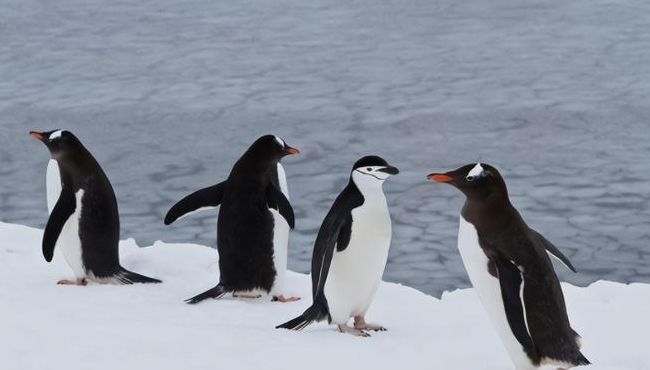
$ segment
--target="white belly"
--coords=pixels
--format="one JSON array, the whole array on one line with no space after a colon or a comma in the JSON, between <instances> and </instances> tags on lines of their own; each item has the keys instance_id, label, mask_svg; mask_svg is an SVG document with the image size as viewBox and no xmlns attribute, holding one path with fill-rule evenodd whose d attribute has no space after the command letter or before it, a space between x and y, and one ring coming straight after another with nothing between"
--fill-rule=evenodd
<instances>
[{"instance_id":1,"label":"white belly","mask_svg":"<svg viewBox=\"0 0 650 370\"><path fill-rule=\"evenodd\" d=\"M474 226L461 216L458 237L458 249L471 282L493 325L505 346L517 370L531 370L539 368L532 364L522 347L513 334L508 323L501 295L501 290L498 279L491 275L488 271L488 259L479 244L477 231Z\"/></svg>"},{"instance_id":2,"label":"white belly","mask_svg":"<svg viewBox=\"0 0 650 370\"><path fill-rule=\"evenodd\" d=\"M374 298L386 265L391 239L391 222L383 192L380 199L366 199L364 205L352 211L353 222L350 241L346 249L341 252L334 252L324 290L333 322L337 324L344 324L352 317L365 314Z\"/></svg>"},{"instance_id":3,"label":"white belly","mask_svg":"<svg viewBox=\"0 0 650 370\"><path fill-rule=\"evenodd\" d=\"M51 213L59 197L62 190L62 186L58 164L56 160L50 158L47 169L46 178L46 189L48 210L48 214Z\"/></svg>"},{"instance_id":4,"label":"white belly","mask_svg":"<svg viewBox=\"0 0 650 370\"><path fill-rule=\"evenodd\" d=\"M287 222L277 210L271 208L270 210L274 218L274 231L273 244L274 266L276 275L272 289L270 294L277 295L284 295L284 284L287 266L288 252L288 247L290 228ZM277 169L280 189L287 199L289 199L288 189L285 172L282 165L278 162Z\"/></svg>"},{"instance_id":5,"label":"white belly","mask_svg":"<svg viewBox=\"0 0 650 370\"><path fill-rule=\"evenodd\" d=\"M81 278L86 276L86 271L83 264L82 257L81 241L79 234L79 223L81 215L81 202L84 192L83 190L79 190L75 195L76 201L76 208L74 213L69 218L65 224L54 248L60 249L67 263L77 278Z\"/></svg>"},{"instance_id":6,"label":"white belly","mask_svg":"<svg viewBox=\"0 0 650 370\"><path fill-rule=\"evenodd\" d=\"M84 191L80 190L75 194L76 202L76 206L75 211L68 219L64 225L55 246L55 258L62 256L77 278L82 278L86 276L86 272L82 260L81 241L79 235L79 221L81 214L81 201ZM62 186L58 164L56 160L52 159L48 164L46 179L48 213L51 213L59 198L62 190Z\"/></svg>"},{"instance_id":7,"label":"white belly","mask_svg":"<svg viewBox=\"0 0 650 370\"><path fill-rule=\"evenodd\" d=\"M277 295L284 295L284 284L287 266L288 250L288 245L290 228L286 220L281 216L279 212L274 209L269 209L273 215L274 219L273 253L276 275L272 289L270 294Z\"/></svg>"}]
</instances>

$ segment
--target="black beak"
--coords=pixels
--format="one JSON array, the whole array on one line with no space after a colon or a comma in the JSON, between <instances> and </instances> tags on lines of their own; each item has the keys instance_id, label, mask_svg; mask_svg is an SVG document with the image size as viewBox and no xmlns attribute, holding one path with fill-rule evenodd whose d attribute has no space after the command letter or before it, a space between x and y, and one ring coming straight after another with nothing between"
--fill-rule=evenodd
<instances>
[{"instance_id":1,"label":"black beak","mask_svg":"<svg viewBox=\"0 0 650 370\"><path fill-rule=\"evenodd\" d=\"M43 142L45 141L45 137L42 132L34 131L30 131L29 134L36 140Z\"/></svg>"},{"instance_id":2,"label":"black beak","mask_svg":"<svg viewBox=\"0 0 650 370\"><path fill-rule=\"evenodd\" d=\"M391 166L387 166L379 169L377 170L391 175L395 175L399 173L399 170L395 167Z\"/></svg>"}]
</instances>

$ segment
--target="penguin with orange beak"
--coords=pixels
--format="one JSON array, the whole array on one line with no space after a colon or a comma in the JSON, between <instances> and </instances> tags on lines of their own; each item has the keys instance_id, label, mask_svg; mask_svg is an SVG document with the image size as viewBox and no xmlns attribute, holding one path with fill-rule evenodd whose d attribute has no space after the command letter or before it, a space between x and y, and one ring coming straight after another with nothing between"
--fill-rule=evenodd
<instances>
[{"instance_id":1,"label":"penguin with orange beak","mask_svg":"<svg viewBox=\"0 0 650 370\"><path fill-rule=\"evenodd\" d=\"M580 337L570 326L560 283L553 268L549 255L558 259L574 272L572 264L555 246L539 233L528 226L509 200L506 184L497 169L485 163L468 164L452 171L427 175L429 180L454 186L465 195L466 200L460 214L460 224L458 238L458 248L470 279L485 309L508 352L517 370L536 370L548 365L562 370L590 363L580 351Z\"/></svg>"},{"instance_id":2,"label":"penguin with orange beak","mask_svg":"<svg viewBox=\"0 0 650 370\"><path fill-rule=\"evenodd\" d=\"M88 281L109 284L160 283L160 280L141 275L123 268L120 264L119 254L120 224L117 201L110 181L96 160L75 135L65 129L46 132L31 131L30 135L47 147L51 156L47 171L47 195L49 218L45 228L42 243L42 249L45 260L49 262L53 260L55 247L60 251L66 262L74 274L75 279L60 280L58 284L69 285L86 285Z\"/></svg>"},{"instance_id":3,"label":"penguin with orange beak","mask_svg":"<svg viewBox=\"0 0 650 370\"><path fill-rule=\"evenodd\" d=\"M229 293L242 298L257 298L264 294L272 293L274 301L287 302L296 301L298 297L285 297L281 292L286 266L289 230L294 228L294 212L288 198L286 179L284 171L279 162L285 156L298 154L299 150L286 144L284 140L274 135L266 135L255 141L235 164L226 180L215 185L197 191L183 198L168 211L163 223L168 225L185 215L204 208L220 207L217 223L217 250L219 254L219 265L220 275L218 285L185 301L190 304L195 304L210 298L220 298Z\"/></svg>"}]
</instances>

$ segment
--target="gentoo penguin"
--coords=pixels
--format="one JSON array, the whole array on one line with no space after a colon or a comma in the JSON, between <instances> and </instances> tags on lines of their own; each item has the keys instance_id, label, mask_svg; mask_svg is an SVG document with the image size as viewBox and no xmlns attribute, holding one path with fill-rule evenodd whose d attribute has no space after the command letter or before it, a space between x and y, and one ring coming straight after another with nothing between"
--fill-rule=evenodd
<instances>
[{"instance_id":1,"label":"gentoo penguin","mask_svg":"<svg viewBox=\"0 0 650 370\"><path fill-rule=\"evenodd\" d=\"M118 210L115 194L107 177L92 155L70 131L57 130L48 132L29 132L33 138L44 143L50 152L52 159L48 165L47 178L47 190L49 217L43 236L42 249L46 261L51 262L56 245L62 254L75 276L76 280L61 280L58 284L86 285L87 279L99 283L129 284L138 283L160 283L161 281L126 270L119 264L119 234L120 230Z\"/></svg>"},{"instance_id":2,"label":"gentoo penguin","mask_svg":"<svg viewBox=\"0 0 650 370\"><path fill-rule=\"evenodd\" d=\"M294 213L286 194L286 179L283 168L278 163L284 156L298 154L299 150L287 145L283 139L273 135L267 135L257 139L235 164L226 180L216 185L192 193L181 200L170 209L165 218L164 222L167 226L183 215L203 208L220 206L217 227L217 248L219 255L220 278L217 286L186 301L192 305L208 298L219 298L230 292L236 297L257 298L263 293L267 294L273 292L273 300L283 302L296 301L297 297L284 297L281 292L287 256L288 229L294 227Z\"/></svg>"},{"instance_id":3,"label":"gentoo penguin","mask_svg":"<svg viewBox=\"0 0 650 370\"><path fill-rule=\"evenodd\" d=\"M359 336L369 336L367 330L384 331L385 327L366 323L365 315L374 297L386 265L391 238L391 221L386 199L382 187L385 180L400 171L378 156L366 156L357 161L353 167L348 184L336 199L321 226L314 245L311 271L313 304L300 316L276 327L295 330L301 330L313 322L327 319L329 323L337 323L339 331ZM350 318L354 318L354 327L350 328L346 325Z\"/></svg>"},{"instance_id":4,"label":"gentoo penguin","mask_svg":"<svg viewBox=\"0 0 650 370\"><path fill-rule=\"evenodd\" d=\"M548 240L527 225L509 200L505 182L497 170L488 164L477 163L444 173L433 173L428 176L429 180L452 185L465 194L466 200L461 212L458 240L458 248L472 284L510 356L517 370L533 370L548 366L565 369L590 363L580 351L580 338L570 325L560 284L548 255L555 257L575 272L574 268L567 258Z\"/></svg>"}]
</instances>

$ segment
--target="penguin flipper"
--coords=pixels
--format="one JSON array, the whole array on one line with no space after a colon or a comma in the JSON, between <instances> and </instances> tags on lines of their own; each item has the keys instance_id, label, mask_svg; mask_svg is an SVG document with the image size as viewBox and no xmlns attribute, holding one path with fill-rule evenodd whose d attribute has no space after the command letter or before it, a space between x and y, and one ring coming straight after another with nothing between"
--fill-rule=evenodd
<instances>
[{"instance_id":1,"label":"penguin flipper","mask_svg":"<svg viewBox=\"0 0 650 370\"><path fill-rule=\"evenodd\" d=\"M202 293L191 298L185 300L185 303L192 304L196 304L206 299L213 298L217 299L222 297L231 291L225 287L220 283L218 285Z\"/></svg>"},{"instance_id":2,"label":"penguin flipper","mask_svg":"<svg viewBox=\"0 0 650 370\"><path fill-rule=\"evenodd\" d=\"M537 351L528 328L525 306L525 286L522 274L518 267L511 262L502 257L496 257L495 262L498 274L498 278L500 285L502 298L508 323L514 336L524 349L524 350L531 359L537 358Z\"/></svg>"},{"instance_id":3,"label":"penguin flipper","mask_svg":"<svg viewBox=\"0 0 650 370\"><path fill-rule=\"evenodd\" d=\"M567 257L554 245L542 235L538 232L531 228L530 229L533 235L549 254L561 261L565 266L575 273L577 272L575 268Z\"/></svg>"},{"instance_id":4,"label":"penguin flipper","mask_svg":"<svg viewBox=\"0 0 650 370\"><path fill-rule=\"evenodd\" d=\"M266 193L267 204L269 208L272 208L277 210L287 222L291 229L294 229L295 225L295 221L294 212L292 207L289 201L285 195L274 185L270 184L267 188Z\"/></svg>"},{"instance_id":5,"label":"penguin flipper","mask_svg":"<svg viewBox=\"0 0 650 370\"><path fill-rule=\"evenodd\" d=\"M75 196L70 187L64 187L57 202L53 208L45 228L42 243L42 250L44 257L47 262L51 262L53 255L56 243L65 224L70 217L74 212L76 208L76 201Z\"/></svg>"},{"instance_id":6,"label":"penguin flipper","mask_svg":"<svg viewBox=\"0 0 650 370\"><path fill-rule=\"evenodd\" d=\"M225 182L220 183L197 191L185 197L175 204L167 213L164 220L165 225L169 225L184 215L202 208L209 207L217 207L221 202L223 197Z\"/></svg>"},{"instance_id":7,"label":"penguin flipper","mask_svg":"<svg viewBox=\"0 0 650 370\"><path fill-rule=\"evenodd\" d=\"M314 300L318 297L324 297L324 287L329 271L332 258L335 250L340 252L346 249L349 243L351 237L352 219L352 210L362 205L364 201L363 196L355 186L349 184L341 193L337 198L325 218L320 228L315 242L312 259L311 273L312 277L312 292Z\"/></svg>"}]
</instances>

